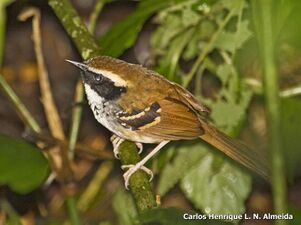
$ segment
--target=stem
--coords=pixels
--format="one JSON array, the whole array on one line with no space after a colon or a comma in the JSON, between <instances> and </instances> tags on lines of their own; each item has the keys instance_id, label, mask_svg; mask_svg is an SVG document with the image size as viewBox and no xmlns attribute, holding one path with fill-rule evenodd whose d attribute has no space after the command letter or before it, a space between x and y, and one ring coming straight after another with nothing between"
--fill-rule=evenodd
<instances>
[{"instance_id":1,"label":"stem","mask_svg":"<svg viewBox=\"0 0 301 225\"><path fill-rule=\"evenodd\" d=\"M287 89L280 92L280 97L284 98L293 97L299 95L301 95L301 85L299 85L294 87L288 88Z\"/></svg>"},{"instance_id":2,"label":"stem","mask_svg":"<svg viewBox=\"0 0 301 225\"><path fill-rule=\"evenodd\" d=\"M95 5L94 9L90 15L89 20L88 30L89 30L91 34L93 34L95 30L97 19L104 5L108 0L98 0Z\"/></svg>"},{"instance_id":3,"label":"stem","mask_svg":"<svg viewBox=\"0 0 301 225\"><path fill-rule=\"evenodd\" d=\"M275 57L274 40L272 26L273 28L272 19L272 0L260 1L257 0L253 2L253 11L257 10L261 19L257 18L261 22L259 26L262 38L259 41L259 45L263 61L264 91L267 107L267 116L268 130L269 146L272 159L271 158L272 170L272 185L275 214L287 213L286 196L286 190L283 155L281 147L281 127L280 123L281 115L279 96L278 77L275 61ZM276 220L274 224L281 225L285 225L288 223L284 220Z\"/></svg>"},{"instance_id":4,"label":"stem","mask_svg":"<svg viewBox=\"0 0 301 225\"><path fill-rule=\"evenodd\" d=\"M196 72L198 68L203 61L206 56L212 49L213 45L224 28L230 20L232 17L236 9L232 9L232 11L230 11L225 19L220 25L216 31L212 36L210 40L201 53L194 64L189 72L186 77L184 77L182 86L186 88L189 84L191 80Z\"/></svg>"},{"instance_id":5,"label":"stem","mask_svg":"<svg viewBox=\"0 0 301 225\"><path fill-rule=\"evenodd\" d=\"M2 67L4 51L5 34L5 28L6 18L6 14L4 5L3 4L2 6L0 2L0 65Z\"/></svg>"},{"instance_id":6,"label":"stem","mask_svg":"<svg viewBox=\"0 0 301 225\"><path fill-rule=\"evenodd\" d=\"M0 85L4 92L10 100L16 109L19 115L26 125L36 133L39 133L41 130L40 126L27 109L13 90L5 80L1 74L0 75Z\"/></svg>"},{"instance_id":7,"label":"stem","mask_svg":"<svg viewBox=\"0 0 301 225\"><path fill-rule=\"evenodd\" d=\"M17 225L22 225L22 224L20 220L20 218L18 214L8 201L6 199L2 199L1 197L0 202L0 209L2 209L9 217L9 221L10 223L8 224Z\"/></svg>"},{"instance_id":8,"label":"stem","mask_svg":"<svg viewBox=\"0 0 301 225\"><path fill-rule=\"evenodd\" d=\"M79 129L81 121L82 113L82 106L75 106L73 109L72 114L71 125L70 129L69 142L69 158L72 159L74 158L75 148L78 136ZM81 80L79 80L76 85L74 100L74 104L83 102L84 97L83 86Z\"/></svg>"},{"instance_id":9,"label":"stem","mask_svg":"<svg viewBox=\"0 0 301 225\"><path fill-rule=\"evenodd\" d=\"M67 197L66 199L66 203L67 207L71 222L72 225L81 225L80 220L76 207L76 203L74 197Z\"/></svg>"},{"instance_id":10,"label":"stem","mask_svg":"<svg viewBox=\"0 0 301 225\"><path fill-rule=\"evenodd\" d=\"M113 167L113 162L111 161L105 161L100 165L93 178L90 182L87 187L81 195L77 203L77 207L81 212L85 212L92 204L97 198L97 195L103 187L103 183L108 176L111 171Z\"/></svg>"}]
</instances>

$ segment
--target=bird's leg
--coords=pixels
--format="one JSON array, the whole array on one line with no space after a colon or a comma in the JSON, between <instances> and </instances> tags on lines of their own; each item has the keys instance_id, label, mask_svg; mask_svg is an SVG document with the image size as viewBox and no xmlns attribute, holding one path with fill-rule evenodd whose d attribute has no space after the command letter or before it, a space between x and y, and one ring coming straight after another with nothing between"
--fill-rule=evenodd
<instances>
[{"instance_id":1,"label":"bird's leg","mask_svg":"<svg viewBox=\"0 0 301 225\"><path fill-rule=\"evenodd\" d=\"M134 165L124 165L120 168L124 169L128 169L123 175L125 181L125 185L126 189L128 189L129 181L130 177L138 170L140 169L144 171L150 175L150 181L152 180L153 176L153 175L152 171L144 166L144 164L158 152L162 147L166 145L169 141L163 141L154 148L149 154L136 164Z\"/></svg>"},{"instance_id":2,"label":"bird's leg","mask_svg":"<svg viewBox=\"0 0 301 225\"><path fill-rule=\"evenodd\" d=\"M126 140L122 138L121 138L114 134L113 134L110 139L112 143L113 147L113 151L115 158L119 159L119 146ZM143 147L142 143L135 142L136 145L139 150L138 153L139 154L143 151Z\"/></svg>"}]
</instances>

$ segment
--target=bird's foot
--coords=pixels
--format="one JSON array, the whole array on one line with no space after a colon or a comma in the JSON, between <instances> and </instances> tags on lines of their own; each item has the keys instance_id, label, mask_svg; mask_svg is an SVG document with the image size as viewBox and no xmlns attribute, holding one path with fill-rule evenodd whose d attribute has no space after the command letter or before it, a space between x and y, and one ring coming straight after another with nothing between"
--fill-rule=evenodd
<instances>
[{"instance_id":1,"label":"bird's foot","mask_svg":"<svg viewBox=\"0 0 301 225\"><path fill-rule=\"evenodd\" d=\"M112 135L110 139L112 143L113 147L113 151L115 158L119 159L119 146L126 140L115 135Z\"/></svg>"},{"instance_id":2,"label":"bird's foot","mask_svg":"<svg viewBox=\"0 0 301 225\"><path fill-rule=\"evenodd\" d=\"M153 178L153 172L149 169L139 162L138 163L134 165L130 164L131 165L125 165L121 166L122 170L127 169L129 169L123 174L124 182L125 180L125 185L126 189L130 189L128 188L129 184L129 180L132 175L138 170L140 169L147 173L150 177L149 181L151 181Z\"/></svg>"},{"instance_id":3,"label":"bird's foot","mask_svg":"<svg viewBox=\"0 0 301 225\"><path fill-rule=\"evenodd\" d=\"M119 148L121 144L126 140L122 138L121 138L114 134L115 135L112 135L110 139L112 143L113 147L113 151L115 158L119 159ZM143 150L143 144L141 143L135 142L136 145L139 150L138 153L139 155Z\"/></svg>"}]
</instances>

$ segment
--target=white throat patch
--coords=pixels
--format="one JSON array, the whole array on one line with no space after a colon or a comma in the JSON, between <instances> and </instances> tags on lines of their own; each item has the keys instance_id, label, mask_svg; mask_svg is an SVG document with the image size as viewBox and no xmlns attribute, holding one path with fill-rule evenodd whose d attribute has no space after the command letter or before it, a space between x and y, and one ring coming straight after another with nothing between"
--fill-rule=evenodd
<instances>
[{"instance_id":1,"label":"white throat patch","mask_svg":"<svg viewBox=\"0 0 301 225\"><path fill-rule=\"evenodd\" d=\"M103 70L92 68L90 66L89 70L95 73L99 73L103 75L105 77L113 81L116 87L117 86L125 86L123 87L127 86L127 82L121 78L117 75L109 71Z\"/></svg>"},{"instance_id":2,"label":"white throat patch","mask_svg":"<svg viewBox=\"0 0 301 225\"><path fill-rule=\"evenodd\" d=\"M91 88L88 84L84 84L85 90L89 104L95 103L96 104L100 104L105 100L102 97L97 94L97 92L96 92L92 89Z\"/></svg>"}]
</instances>

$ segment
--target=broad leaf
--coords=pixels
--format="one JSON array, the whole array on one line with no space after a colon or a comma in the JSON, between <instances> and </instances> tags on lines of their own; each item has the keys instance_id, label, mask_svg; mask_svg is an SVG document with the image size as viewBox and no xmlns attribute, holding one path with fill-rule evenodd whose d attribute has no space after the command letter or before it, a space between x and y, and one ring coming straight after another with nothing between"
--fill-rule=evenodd
<instances>
[{"instance_id":1,"label":"broad leaf","mask_svg":"<svg viewBox=\"0 0 301 225\"><path fill-rule=\"evenodd\" d=\"M130 193L125 190L123 188L118 190L117 191L114 196L113 201L113 207L118 217L119 223L121 225L133 225L137 219L137 212L133 198L130 194Z\"/></svg>"},{"instance_id":2,"label":"broad leaf","mask_svg":"<svg viewBox=\"0 0 301 225\"><path fill-rule=\"evenodd\" d=\"M32 145L19 139L15 139L4 136L0 136L0 184L4 185L8 185L11 189L19 193L26 193L31 191L40 186L47 177L49 173L48 161L46 159L39 149Z\"/></svg>"},{"instance_id":3,"label":"broad leaf","mask_svg":"<svg viewBox=\"0 0 301 225\"><path fill-rule=\"evenodd\" d=\"M222 159L222 156L218 156L213 153L214 150L207 148L205 155L194 168L187 172L184 178L181 182L181 187L185 194L196 207L207 214L242 214L245 210L244 202L250 191L251 185L251 181L249 176L239 169L230 161Z\"/></svg>"},{"instance_id":4,"label":"broad leaf","mask_svg":"<svg viewBox=\"0 0 301 225\"><path fill-rule=\"evenodd\" d=\"M205 156L206 151L203 152L204 146L190 142L186 141L176 145L172 145L169 147L175 150L177 154L173 161L167 164L164 168L160 176L158 186L158 193L163 196L176 184L181 180L190 169L197 165L201 158Z\"/></svg>"},{"instance_id":5,"label":"broad leaf","mask_svg":"<svg viewBox=\"0 0 301 225\"><path fill-rule=\"evenodd\" d=\"M165 7L174 2L180 2L185 0L167 0L163 1L159 0L145 0L141 1L136 10L127 17L120 22L112 26L99 40L100 45L102 49L102 54L109 55L113 57L117 57L121 55L126 49L130 47L135 43L137 36L146 20L155 12Z\"/></svg>"},{"instance_id":6,"label":"broad leaf","mask_svg":"<svg viewBox=\"0 0 301 225\"><path fill-rule=\"evenodd\" d=\"M233 52L237 49L241 48L246 41L251 37L251 32L248 27L248 23L250 22L246 21L246 20L241 22L240 26L237 31L233 32L225 31L220 34L214 44L215 47L220 49L222 50L226 50L232 52Z\"/></svg>"},{"instance_id":7,"label":"broad leaf","mask_svg":"<svg viewBox=\"0 0 301 225\"><path fill-rule=\"evenodd\" d=\"M215 102L211 105L211 108L212 112L211 117L216 125L218 125L218 127L222 127L226 132L232 133L234 132L236 128L240 127L241 124L244 120L246 113L246 109L248 106L251 99L252 95L251 91L247 90L243 90L245 91L241 93L241 97L239 102L237 103L234 98L227 98L227 101L222 101L222 100Z\"/></svg>"}]
</instances>

